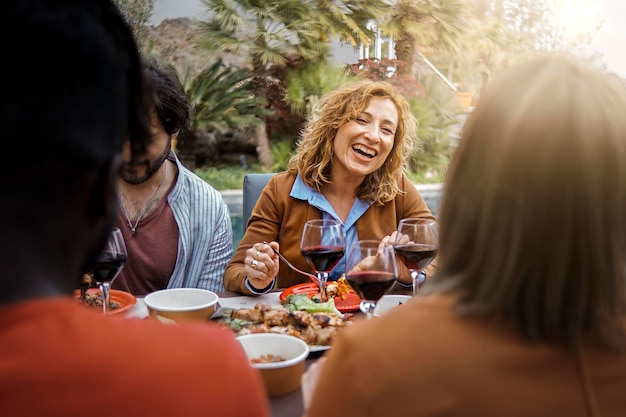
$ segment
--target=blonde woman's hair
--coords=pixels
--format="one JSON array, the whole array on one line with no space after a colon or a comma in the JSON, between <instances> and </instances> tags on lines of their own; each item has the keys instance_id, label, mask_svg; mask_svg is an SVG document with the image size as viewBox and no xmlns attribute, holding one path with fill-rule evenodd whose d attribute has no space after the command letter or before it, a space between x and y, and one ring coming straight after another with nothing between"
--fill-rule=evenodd
<instances>
[{"instance_id":1,"label":"blonde woman's hair","mask_svg":"<svg viewBox=\"0 0 626 417\"><path fill-rule=\"evenodd\" d=\"M446 178L439 219L440 231L439 280L432 280L432 291L460 293L458 311L467 314L480 314L513 322L527 340L574 346L581 336L589 336L608 347L623 347L625 342L626 296L626 97L624 89L607 76L567 58L553 56L537 58L509 70L494 82L482 97L466 125Z\"/></svg>"},{"instance_id":2,"label":"blonde woman's hair","mask_svg":"<svg viewBox=\"0 0 626 417\"><path fill-rule=\"evenodd\" d=\"M330 183L330 174L333 161L333 144L338 128L355 119L366 107L370 98L381 97L390 99L394 104L398 113L398 121L392 150L384 164L376 171L367 175L357 190L357 198L372 200L377 204L382 204L391 200L401 191L399 180L412 151L415 138L416 121L405 98L390 83L362 80L339 88L322 97L306 124L296 152L289 162L287 170L300 174L305 184L319 191L325 185Z\"/></svg>"}]
</instances>

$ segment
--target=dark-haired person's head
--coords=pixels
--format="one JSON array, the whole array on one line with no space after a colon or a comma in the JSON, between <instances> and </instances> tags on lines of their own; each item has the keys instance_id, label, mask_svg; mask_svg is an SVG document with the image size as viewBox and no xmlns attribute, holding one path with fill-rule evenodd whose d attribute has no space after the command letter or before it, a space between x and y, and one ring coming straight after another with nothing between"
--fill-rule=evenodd
<instances>
[{"instance_id":1,"label":"dark-haired person's head","mask_svg":"<svg viewBox=\"0 0 626 417\"><path fill-rule=\"evenodd\" d=\"M80 270L97 249L108 232L117 208L115 181L121 160L123 140L130 138L134 156L143 153L149 141L149 99L138 52L130 29L111 0L6 0L0 10L0 37L5 40L3 45L5 82L0 109L0 125L6 157L2 170L4 179L0 188L4 201L1 206L3 264L9 268L4 278L19 281L16 277L37 275L39 269L49 282L2 282L0 302L27 297L36 293L68 292L72 288Z\"/></svg>"},{"instance_id":2,"label":"dark-haired person's head","mask_svg":"<svg viewBox=\"0 0 626 417\"><path fill-rule=\"evenodd\" d=\"M155 61L151 60L144 65L144 69L146 76L152 85L153 95L154 113L163 126L166 133L172 135L179 134L188 129L190 125L191 109L190 101L175 69L171 67L165 67L158 64Z\"/></svg>"},{"instance_id":3,"label":"dark-haired person's head","mask_svg":"<svg viewBox=\"0 0 626 417\"><path fill-rule=\"evenodd\" d=\"M475 110L468 120L446 178L440 216L439 285L462 294L459 309L463 312L510 319L528 340L571 345L587 335L607 346L624 345L626 332L623 324L626 317L626 155L626 94L624 88L610 77L565 57L548 56L537 58L512 68L500 76L481 97Z\"/></svg>"},{"instance_id":4,"label":"dark-haired person's head","mask_svg":"<svg viewBox=\"0 0 626 417\"><path fill-rule=\"evenodd\" d=\"M153 60L144 63L144 75L152 87L151 106L151 131L152 141L141 158L134 158L127 144L124 156L124 163L121 170L120 177L127 183L135 185L142 184L155 175L159 170L170 153L172 145L172 140L177 139L179 135L190 127L191 105L177 73L174 68L161 66Z\"/></svg>"}]
</instances>

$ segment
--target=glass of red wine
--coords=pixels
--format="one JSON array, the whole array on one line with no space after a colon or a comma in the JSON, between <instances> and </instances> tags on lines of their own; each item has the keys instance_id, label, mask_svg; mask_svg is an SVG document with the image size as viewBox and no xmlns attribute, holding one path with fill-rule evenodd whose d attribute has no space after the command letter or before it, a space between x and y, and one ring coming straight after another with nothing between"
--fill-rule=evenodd
<instances>
[{"instance_id":1,"label":"glass of red wine","mask_svg":"<svg viewBox=\"0 0 626 417\"><path fill-rule=\"evenodd\" d=\"M342 224L332 219L317 219L307 221L304 226L300 246L302 255L315 272L320 290L320 298L322 302L327 302L326 287L326 283L330 272L344 255L345 247L345 236Z\"/></svg>"},{"instance_id":2,"label":"glass of red wine","mask_svg":"<svg viewBox=\"0 0 626 417\"><path fill-rule=\"evenodd\" d=\"M378 301L394 285L398 275L398 268L393 244L374 240L360 240L351 245L348 249L346 256L346 279L352 288L361 297L360 310L366 314L367 319L371 319Z\"/></svg>"},{"instance_id":3,"label":"glass of red wine","mask_svg":"<svg viewBox=\"0 0 626 417\"><path fill-rule=\"evenodd\" d=\"M410 271L413 285L413 295L416 295L420 286L420 274L423 270L436 257L438 250L438 238L437 225L432 219L422 218L407 218L400 221L398 227L395 244L395 251L398 256Z\"/></svg>"},{"instance_id":4,"label":"glass of red wine","mask_svg":"<svg viewBox=\"0 0 626 417\"><path fill-rule=\"evenodd\" d=\"M111 283L119 274L126 262L127 258L127 252L123 237L119 228L114 228L109 236L106 244L102 251L96 256L91 265L91 272L95 281L99 287L102 295L103 308L103 312L106 316L109 310L109 295Z\"/></svg>"}]
</instances>

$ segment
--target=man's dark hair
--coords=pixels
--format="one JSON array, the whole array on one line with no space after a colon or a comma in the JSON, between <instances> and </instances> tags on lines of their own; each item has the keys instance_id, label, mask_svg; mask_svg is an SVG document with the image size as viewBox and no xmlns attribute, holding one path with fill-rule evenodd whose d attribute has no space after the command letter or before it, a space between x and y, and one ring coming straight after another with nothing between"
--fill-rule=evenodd
<instances>
[{"instance_id":1,"label":"man's dark hair","mask_svg":"<svg viewBox=\"0 0 626 417\"><path fill-rule=\"evenodd\" d=\"M152 83L154 107L157 116L163 125L166 132L171 135L176 132L181 133L190 126L191 107L189 99L179 78L177 73L174 68L159 66L155 61L150 61L144 65L148 80Z\"/></svg>"}]
</instances>

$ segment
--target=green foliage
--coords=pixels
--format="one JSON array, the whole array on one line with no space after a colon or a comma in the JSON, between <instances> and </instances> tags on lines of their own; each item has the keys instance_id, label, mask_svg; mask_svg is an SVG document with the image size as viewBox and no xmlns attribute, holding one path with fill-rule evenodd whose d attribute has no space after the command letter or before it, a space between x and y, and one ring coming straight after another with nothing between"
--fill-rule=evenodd
<instances>
[{"instance_id":1,"label":"green foliage","mask_svg":"<svg viewBox=\"0 0 626 417\"><path fill-rule=\"evenodd\" d=\"M389 4L384 0L314 0L309 2L311 9L311 18L318 21L323 30L320 34L323 40L328 41L331 35L337 35L341 41L356 47L360 44L371 44L374 37L373 31L368 27L368 23L381 19L389 10Z\"/></svg>"},{"instance_id":2,"label":"green foliage","mask_svg":"<svg viewBox=\"0 0 626 417\"><path fill-rule=\"evenodd\" d=\"M260 170L252 169L244 169L240 166L231 166L233 167L223 168L207 167L195 170L195 174L218 190L235 189L242 189L243 179L246 174L252 172L260 172Z\"/></svg>"},{"instance_id":3,"label":"green foliage","mask_svg":"<svg viewBox=\"0 0 626 417\"><path fill-rule=\"evenodd\" d=\"M396 42L395 50L397 59L402 61L407 65L398 69L399 73L409 75L414 75L414 67L419 51L434 50L455 56L461 54L465 47L465 33L468 28L467 9L467 2L463 0L398 0L396 5L381 23L382 33L393 38Z\"/></svg>"},{"instance_id":4,"label":"green foliage","mask_svg":"<svg viewBox=\"0 0 626 417\"><path fill-rule=\"evenodd\" d=\"M458 116L461 111L460 105L456 94L443 85L434 76L424 80L425 95L409 99L413 113L419 122L417 132L419 145L415 150L409 162L409 170L426 179L430 177L442 178L447 167L455 146L452 130L460 121Z\"/></svg>"},{"instance_id":5,"label":"green foliage","mask_svg":"<svg viewBox=\"0 0 626 417\"><path fill-rule=\"evenodd\" d=\"M255 94L265 98L267 84L271 82L269 72L272 66L285 67L294 62L325 62L330 48L328 43L333 35L344 41L356 46L360 43L372 44L374 34L367 26L369 21L379 19L390 8L386 0L280 0L270 1L248 0L202 0L208 11L208 18L199 25L204 38L200 45L210 51L219 52L227 52L248 57L252 65L255 79Z\"/></svg>"},{"instance_id":6,"label":"green foliage","mask_svg":"<svg viewBox=\"0 0 626 417\"><path fill-rule=\"evenodd\" d=\"M408 178L415 184L440 184L444 182L445 176L445 171L440 171L438 172L430 170L428 171L418 173L409 171L407 174Z\"/></svg>"},{"instance_id":7,"label":"green foliage","mask_svg":"<svg viewBox=\"0 0 626 417\"><path fill-rule=\"evenodd\" d=\"M331 35L336 35L342 40L355 46L361 43L370 43L373 39L373 32L367 28L368 21L380 18L390 8L385 0L276 0L272 1L230 0L202 0L210 14L208 19L202 24L205 37L204 46L210 50L240 53L257 58L261 64L283 65L290 59L298 58L311 59L324 58L327 51L327 43Z\"/></svg>"},{"instance_id":8,"label":"green foliage","mask_svg":"<svg viewBox=\"0 0 626 417\"><path fill-rule=\"evenodd\" d=\"M275 172L286 171L288 162L294 152L294 142L289 140L282 140L271 143L270 149L272 156L275 162L274 166L272 167L272 171Z\"/></svg>"},{"instance_id":9,"label":"green foliage","mask_svg":"<svg viewBox=\"0 0 626 417\"><path fill-rule=\"evenodd\" d=\"M186 93L191 100L194 111L191 126L192 130L215 130L222 133L229 129L259 125L261 121L258 116L263 104L262 100L255 97L252 92L252 85L249 72L244 69L238 69L224 68L221 59L209 67L200 72L196 77L192 76L189 69L182 80Z\"/></svg>"},{"instance_id":10,"label":"green foliage","mask_svg":"<svg viewBox=\"0 0 626 417\"><path fill-rule=\"evenodd\" d=\"M423 0L419 1L409 0L399 0L391 12L386 17L381 26L383 33L396 39L409 39L415 41L422 47L434 47L451 52L459 52L462 44L462 38L467 27L466 16L467 5L465 0Z\"/></svg>"},{"instance_id":11,"label":"green foliage","mask_svg":"<svg viewBox=\"0 0 626 417\"><path fill-rule=\"evenodd\" d=\"M310 19L311 11L307 3L298 0L264 1L234 0L202 0L210 14L206 21L201 22L201 29L204 39L201 45L210 51L240 54L251 58L256 71L255 76L261 76L267 64L284 65L289 58L300 57L307 59L317 59L325 53L326 44L316 36L320 31L319 24Z\"/></svg>"},{"instance_id":12,"label":"green foliage","mask_svg":"<svg viewBox=\"0 0 626 417\"><path fill-rule=\"evenodd\" d=\"M289 72L287 76L287 88L286 99L289 103L293 113L303 116L311 113L313 107L317 102L319 98L345 82L348 78L345 69L339 66L333 65L323 62L315 61L317 62L307 62L302 67Z\"/></svg>"}]
</instances>

